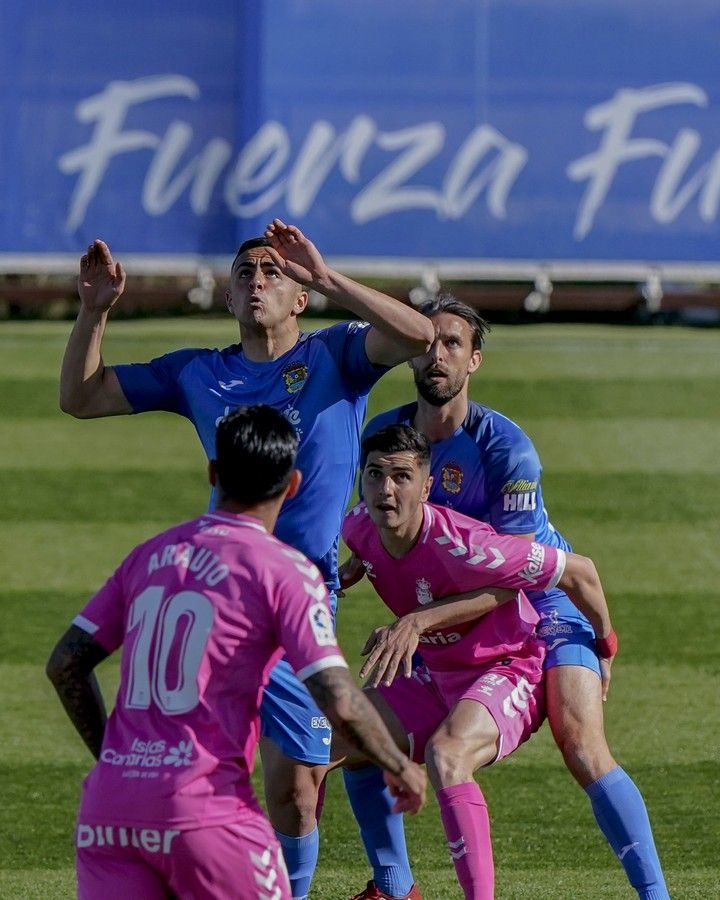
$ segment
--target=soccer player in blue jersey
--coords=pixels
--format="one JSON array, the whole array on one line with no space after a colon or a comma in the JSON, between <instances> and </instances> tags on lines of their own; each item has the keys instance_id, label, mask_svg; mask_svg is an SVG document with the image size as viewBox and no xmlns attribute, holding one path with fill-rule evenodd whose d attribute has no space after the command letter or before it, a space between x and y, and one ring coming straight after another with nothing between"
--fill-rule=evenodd
<instances>
[{"instance_id":1,"label":"soccer player in blue jersey","mask_svg":"<svg viewBox=\"0 0 720 900\"><path fill-rule=\"evenodd\" d=\"M533 444L520 427L500 413L468 399L469 379L482 363L481 349L488 325L472 308L445 294L421 308L434 325L435 339L429 351L410 361L417 390L417 401L377 415L365 428L363 439L389 424L410 424L432 441L430 500L491 524L499 532L520 536L569 551L571 547L552 525L543 502L540 461ZM613 759L604 735L602 702L606 699L610 675L609 662L618 645L614 634L604 641L597 640L590 624L560 589L544 592L527 592L541 618L537 631L547 644L546 673L547 712L551 730L570 772L587 793L598 824L624 868L629 881L643 900L666 900L668 894L643 798L632 780ZM359 898L407 897L413 883L405 850L401 816L383 815L389 804L378 770L368 767L345 773L346 787L373 867L374 879ZM343 584L350 584L362 575L352 560L342 573Z\"/></svg>"},{"instance_id":2,"label":"soccer player in blue jersey","mask_svg":"<svg viewBox=\"0 0 720 900\"><path fill-rule=\"evenodd\" d=\"M275 219L263 237L244 242L233 261L226 303L239 325L241 342L220 350L182 349L142 364L106 366L100 351L108 315L125 288L125 272L102 241L94 241L81 261L79 283L81 307L64 355L61 377L60 408L76 417L90 418L166 409L192 420L208 458L214 458L216 425L231 408L263 402L282 412L294 426L300 438L297 465L304 477L298 494L282 506L275 533L280 539L302 551L318 566L331 592L337 589L337 538L358 465L359 435L371 386L393 365L426 351L433 339L433 326L425 316L396 300L360 284L330 269L314 245L297 229ZM261 706L262 734L261 749L268 811L286 856L294 898L307 897L318 854L316 811L331 744L329 724L285 661L274 669ZM308 304L307 286L315 289L364 321L342 322L310 333L299 332L298 318Z\"/></svg>"}]
</instances>

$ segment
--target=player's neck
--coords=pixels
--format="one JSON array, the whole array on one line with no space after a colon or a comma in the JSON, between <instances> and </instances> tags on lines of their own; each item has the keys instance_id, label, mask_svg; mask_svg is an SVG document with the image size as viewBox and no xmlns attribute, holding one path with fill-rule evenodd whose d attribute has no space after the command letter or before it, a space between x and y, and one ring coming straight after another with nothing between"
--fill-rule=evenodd
<instances>
[{"instance_id":1,"label":"player's neck","mask_svg":"<svg viewBox=\"0 0 720 900\"><path fill-rule=\"evenodd\" d=\"M299 338L298 320L294 317L286 321L266 329L261 327L256 328L240 327L242 350L246 358L254 362L266 362L278 359L294 347Z\"/></svg>"},{"instance_id":2,"label":"player's neck","mask_svg":"<svg viewBox=\"0 0 720 900\"><path fill-rule=\"evenodd\" d=\"M274 500L249 506L241 504L228 498L226 498L218 503L216 510L219 513L225 512L235 515L244 515L259 521L269 533L273 532L279 513L281 503Z\"/></svg>"},{"instance_id":3,"label":"player's neck","mask_svg":"<svg viewBox=\"0 0 720 900\"><path fill-rule=\"evenodd\" d=\"M390 556L397 559L402 558L413 549L420 537L422 530L424 518L423 506L421 504L416 515L408 522L397 529L379 529L381 543Z\"/></svg>"},{"instance_id":4,"label":"player's neck","mask_svg":"<svg viewBox=\"0 0 720 900\"><path fill-rule=\"evenodd\" d=\"M444 440L452 436L463 423L468 413L468 405L467 390L465 389L449 401L441 406L432 405L421 396L417 398L418 406L413 425L419 431L432 443Z\"/></svg>"}]
</instances>

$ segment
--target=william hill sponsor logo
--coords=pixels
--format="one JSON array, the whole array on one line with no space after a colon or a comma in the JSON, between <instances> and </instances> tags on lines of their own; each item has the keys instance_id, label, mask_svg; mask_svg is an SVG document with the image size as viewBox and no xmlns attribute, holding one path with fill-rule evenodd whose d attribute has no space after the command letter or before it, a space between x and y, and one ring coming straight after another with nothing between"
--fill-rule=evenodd
<instances>
[{"instance_id":1,"label":"william hill sponsor logo","mask_svg":"<svg viewBox=\"0 0 720 900\"><path fill-rule=\"evenodd\" d=\"M507 481L502 487L503 501L503 508L505 512L526 511L534 511L537 507L537 481L532 481L521 479Z\"/></svg>"}]
</instances>

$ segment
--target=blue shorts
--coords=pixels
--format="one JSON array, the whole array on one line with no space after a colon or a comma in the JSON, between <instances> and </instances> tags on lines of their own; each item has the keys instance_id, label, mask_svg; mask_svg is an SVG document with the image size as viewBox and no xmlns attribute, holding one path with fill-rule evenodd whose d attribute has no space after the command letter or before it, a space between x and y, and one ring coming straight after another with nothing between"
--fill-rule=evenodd
<instances>
[{"instance_id":1,"label":"blue shorts","mask_svg":"<svg viewBox=\"0 0 720 900\"><path fill-rule=\"evenodd\" d=\"M529 596L540 618L537 628L538 636L543 639L547 647L545 669L563 665L574 665L588 668L600 676L600 667L595 642L595 634L589 621L580 612L564 592L555 589L545 594L538 594L534 592Z\"/></svg>"},{"instance_id":2,"label":"blue shorts","mask_svg":"<svg viewBox=\"0 0 720 900\"><path fill-rule=\"evenodd\" d=\"M331 740L331 727L325 716L317 706L304 684L298 680L287 659L283 657L271 671L269 682L264 691L260 709L261 735L272 740L285 755L299 761L312 764L329 764ZM331 594L333 610L335 605L335 597Z\"/></svg>"}]
</instances>

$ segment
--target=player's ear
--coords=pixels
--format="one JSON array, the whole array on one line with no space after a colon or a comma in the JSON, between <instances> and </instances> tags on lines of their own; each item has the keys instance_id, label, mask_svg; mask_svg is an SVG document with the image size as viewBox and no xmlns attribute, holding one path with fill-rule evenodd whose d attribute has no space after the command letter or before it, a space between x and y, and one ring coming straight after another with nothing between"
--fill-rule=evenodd
<instances>
[{"instance_id":1,"label":"player's ear","mask_svg":"<svg viewBox=\"0 0 720 900\"><path fill-rule=\"evenodd\" d=\"M286 496L288 498L294 497L298 493L302 480L302 472L295 468L291 473Z\"/></svg>"},{"instance_id":2,"label":"player's ear","mask_svg":"<svg viewBox=\"0 0 720 900\"><path fill-rule=\"evenodd\" d=\"M217 484L217 470L216 461L211 459L208 464L208 480L212 487L215 487Z\"/></svg>"},{"instance_id":3,"label":"player's ear","mask_svg":"<svg viewBox=\"0 0 720 900\"><path fill-rule=\"evenodd\" d=\"M479 368L482 363L482 352L478 349L474 350L471 356L468 368L469 374L473 374Z\"/></svg>"},{"instance_id":4,"label":"player's ear","mask_svg":"<svg viewBox=\"0 0 720 900\"><path fill-rule=\"evenodd\" d=\"M433 482L433 476L428 474L422 491L421 498L421 502L427 502L429 495Z\"/></svg>"},{"instance_id":5,"label":"player's ear","mask_svg":"<svg viewBox=\"0 0 720 900\"><path fill-rule=\"evenodd\" d=\"M307 291L303 289L297 295L292 311L294 315L298 316L304 312L307 307L309 300L309 295Z\"/></svg>"},{"instance_id":6,"label":"player's ear","mask_svg":"<svg viewBox=\"0 0 720 900\"><path fill-rule=\"evenodd\" d=\"M231 292L228 290L226 290L225 295L225 299L226 307L230 313L234 314L234 310L233 308Z\"/></svg>"}]
</instances>

